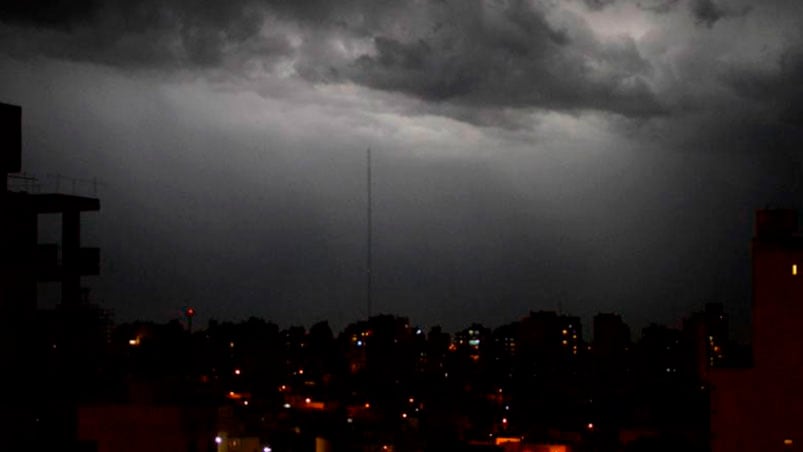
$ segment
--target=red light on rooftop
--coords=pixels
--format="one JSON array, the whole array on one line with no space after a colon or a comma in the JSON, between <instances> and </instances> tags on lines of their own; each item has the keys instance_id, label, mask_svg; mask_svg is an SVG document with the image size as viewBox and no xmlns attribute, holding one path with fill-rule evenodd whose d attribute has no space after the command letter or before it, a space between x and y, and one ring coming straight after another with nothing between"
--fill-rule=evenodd
<instances>
[{"instance_id":1,"label":"red light on rooftop","mask_svg":"<svg viewBox=\"0 0 803 452\"><path fill-rule=\"evenodd\" d=\"M192 317L195 315L195 311L194 308L190 307L185 310L185 315L188 317Z\"/></svg>"}]
</instances>

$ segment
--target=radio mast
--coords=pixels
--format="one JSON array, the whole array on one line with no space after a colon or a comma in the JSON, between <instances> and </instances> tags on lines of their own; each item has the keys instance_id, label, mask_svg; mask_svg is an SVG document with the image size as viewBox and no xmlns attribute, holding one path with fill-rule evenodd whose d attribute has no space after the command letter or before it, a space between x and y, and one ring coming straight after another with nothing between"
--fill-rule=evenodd
<instances>
[{"instance_id":1,"label":"radio mast","mask_svg":"<svg viewBox=\"0 0 803 452\"><path fill-rule=\"evenodd\" d=\"M366 206L366 294L367 314L369 319L372 314L372 172L371 149L368 148L366 154Z\"/></svg>"}]
</instances>

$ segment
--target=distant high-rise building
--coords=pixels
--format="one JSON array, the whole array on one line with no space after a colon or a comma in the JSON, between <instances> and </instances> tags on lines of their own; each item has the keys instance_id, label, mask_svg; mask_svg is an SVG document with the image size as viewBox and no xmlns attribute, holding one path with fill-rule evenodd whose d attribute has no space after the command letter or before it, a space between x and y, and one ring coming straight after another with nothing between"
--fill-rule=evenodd
<instances>
[{"instance_id":1,"label":"distant high-rise building","mask_svg":"<svg viewBox=\"0 0 803 452\"><path fill-rule=\"evenodd\" d=\"M530 312L530 315L522 320L519 325L519 333L520 349L524 356L531 356L552 361L559 359L576 356L580 352L583 341L582 334L582 327L579 317L562 315L548 311Z\"/></svg>"},{"instance_id":2,"label":"distant high-rise building","mask_svg":"<svg viewBox=\"0 0 803 452\"><path fill-rule=\"evenodd\" d=\"M757 212L755 235L752 244L753 289L753 368L734 370L719 369L712 371L711 410L711 439L713 452L741 450L779 451L803 448L803 341L803 238L797 229L797 212L793 210L774 209Z\"/></svg>"},{"instance_id":3,"label":"distant high-rise building","mask_svg":"<svg viewBox=\"0 0 803 452\"><path fill-rule=\"evenodd\" d=\"M690 363L687 356L683 335L680 330L657 324L651 324L642 330L642 336L638 346L638 356L637 360L645 377L667 376L673 378L687 373Z\"/></svg>"},{"instance_id":4,"label":"distant high-rise building","mask_svg":"<svg viewBox=\"0 0 803 452\"><path fill-rule=\"evenodd\" d=\"M729 334L729 324L728 317L724 310L724 306L720 303L706 303L704 311L694 313L684 321L684 332L691 347L697 376L703 379L707 378L708 369L727 366L730 343Z\"/></svg>"},{"instance_id":5,"label":"distant high-rise building","mask_svg":"<svg viewBox=\"0 0 803 452\"><path fill-rule=\"evenodd\" d=\"M592 344L594 355L602 357L615 357L624 353L630 345L630 330L628 326L622 319L620 315L611 313L598 313L593 320L593 344Z\"/></svg>"}]
</instances>

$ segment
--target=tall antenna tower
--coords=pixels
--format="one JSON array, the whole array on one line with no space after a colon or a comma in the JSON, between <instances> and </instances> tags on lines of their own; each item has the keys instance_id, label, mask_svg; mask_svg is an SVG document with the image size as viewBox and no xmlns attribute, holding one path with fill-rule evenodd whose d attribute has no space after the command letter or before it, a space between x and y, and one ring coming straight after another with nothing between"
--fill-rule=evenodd
<instances>
[{"instance_id":1,"label":"tall antenna tower","mask_svg":"<svg viewBox=\"0 0 803 452\"><path fill-rule=\"evenodd\" d=\"M366 154L366 188L367 194L366 199L367 203L366 208L366 294L367 314L369 319L372 314L372 172L371 149L368 148Z\"/></svg>"}]
</instances>

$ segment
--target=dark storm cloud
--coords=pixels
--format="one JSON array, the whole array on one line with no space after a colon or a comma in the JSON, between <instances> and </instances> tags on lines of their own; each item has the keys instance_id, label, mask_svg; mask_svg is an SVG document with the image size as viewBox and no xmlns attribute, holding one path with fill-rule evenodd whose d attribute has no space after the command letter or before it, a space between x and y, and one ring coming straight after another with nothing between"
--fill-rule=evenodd
<instances>
[{"instance_id":1,"label":"dark storm cloud","mask_svg":"<svg viewBox=\"0 0 803 452\"><path fill-rule=\"evenodd\" d=\"M209 2L198 8L192 2L126 1L109 1L57 2L44 0L32 2L12 2L2 7L0 20L7 25L2 35L8 53L19 55L37 54L70 60L96 62L121 67L136 67L173 70L224 66L231 70L242 70L236 63L254 55L271 56L287 53L286 41L279 35L257 36L262 26L264 17L263 10L250 2Z\"/></svg>"},{"instance_id":2,"label":"dark storm cloud","mask_svg":"<svg viewBox=\"0 0 803 452\"><path fill-rule=\"evenodd\" d=\"M618 113L628 116L649 116L662 112L662 107L645 81L651 67L640 55L633 41L627 38L605 43L598 41L582 23L569 20L559 24L551 24L545 16L546 12L527 2L514 1L494 8L479 3L467 2L457 15L452 7L435 8L429 19L435 23L429 32L402 38L378 35L374 40L376 54L360 56L354 64L343 69L349 79L373 88L401 92L434 102L449 102L465 105L573 110L598 110Z\"/></svg>"},{"instance_id":3,"label":"dark storm cloud","mask_svg":"<svg viewBox=\"0 0 803 452\"><path fill-rule=\"evenodd\" d=\"M772 71L762 67L744 67L729 71L723 76L729 86L737 95L746 100L768 106L771 118L783 123L803 127L803 87L800 82L803 78L803 46L787 49L771 63Z\"/></svg>"},{"instance_id":4,"label":"dark storm cloud","mask_svg":"<svg viewBox=\"0 0 803 452\"><path fill-rule=\"evenodd\" d=\"M637 4L641 9L661 14L663 13L667 13L673 10L680 1L681 0L647 0L637 2Z\"/></svg>"},{"instance_id":5,"label":"dark storm cloud","mask_svg":"<svg viewBox=\"0 0 803 452\"><path fill-rule=\"evenodd\" d=\"M588 7L593 10L600 10L611 4L616 2L618 0L583 0Z\"/></svg>"},{"instance_id":6,"label":"dark storm cloud","mask_svg":"<svg viewBox=\"0 0 803 452\"><path fill-rule=\"evenodd\" d=\"M280 59L290 61L298 75L314 83L349 81L375 89L401 93L430 102L465 106L607 111L633 117L652 116L664 109L646 81L651 67L628 37L610 42L598 41L577 15L548 17L556 7L519 0L485 2L476 0L415 2L319 1L257 1L210 2L201 6L187 1L160 2L148 0L131 1L77 2L77 4L44 2L6 6L2 39L8 53L19 55L42 54L59 58L98 62L115 66L161 69L212 69L229 77L245 77L254 69L272 72ZM343 54L332 42L354 42L363 39L369 48ZM300 43L292 47L289 38L295 33Z\"/></svg>"},{"instance_id":7,"label":"dark storm cloud","mask_svg":"<svg viewBox=\"0 0 803 452\"><path fill-rule=\"evenodd\" d=\"M725 15L724 11L712 0L693 0L690 6L696 21L710 27L711 26Z\"/></svg>"},{"instance_id":8,"label":"dark storm cloud","mask_svg":"<svg viewBox=\"0 0 803 452\"><path fill-rule=\"evenodd\" d=\"M13 1L0 3L0 16L4 22L13 22L36 26L45 26L59 28L68 28L75 23L86 21L93 13L97 3L93 0L47 0Z\"/></svg>"},{"instance_id":9,"label":"dark storm cloud","mask_svg":"<svg viewBox=\"0 0 803 452\"><path fill-rule=\"evenodd\" d=\"M753 9L751 5L737 6L739 2L725 3L712 0L688 0L688 10L696 24L711 27L718 21L724 18L729 18L742 16L748 13ZM640 9L659 14L666 14L676 11L679 6L683 4L683 0L643 0L636 3Z\"/></svg>"}]
</instances>

